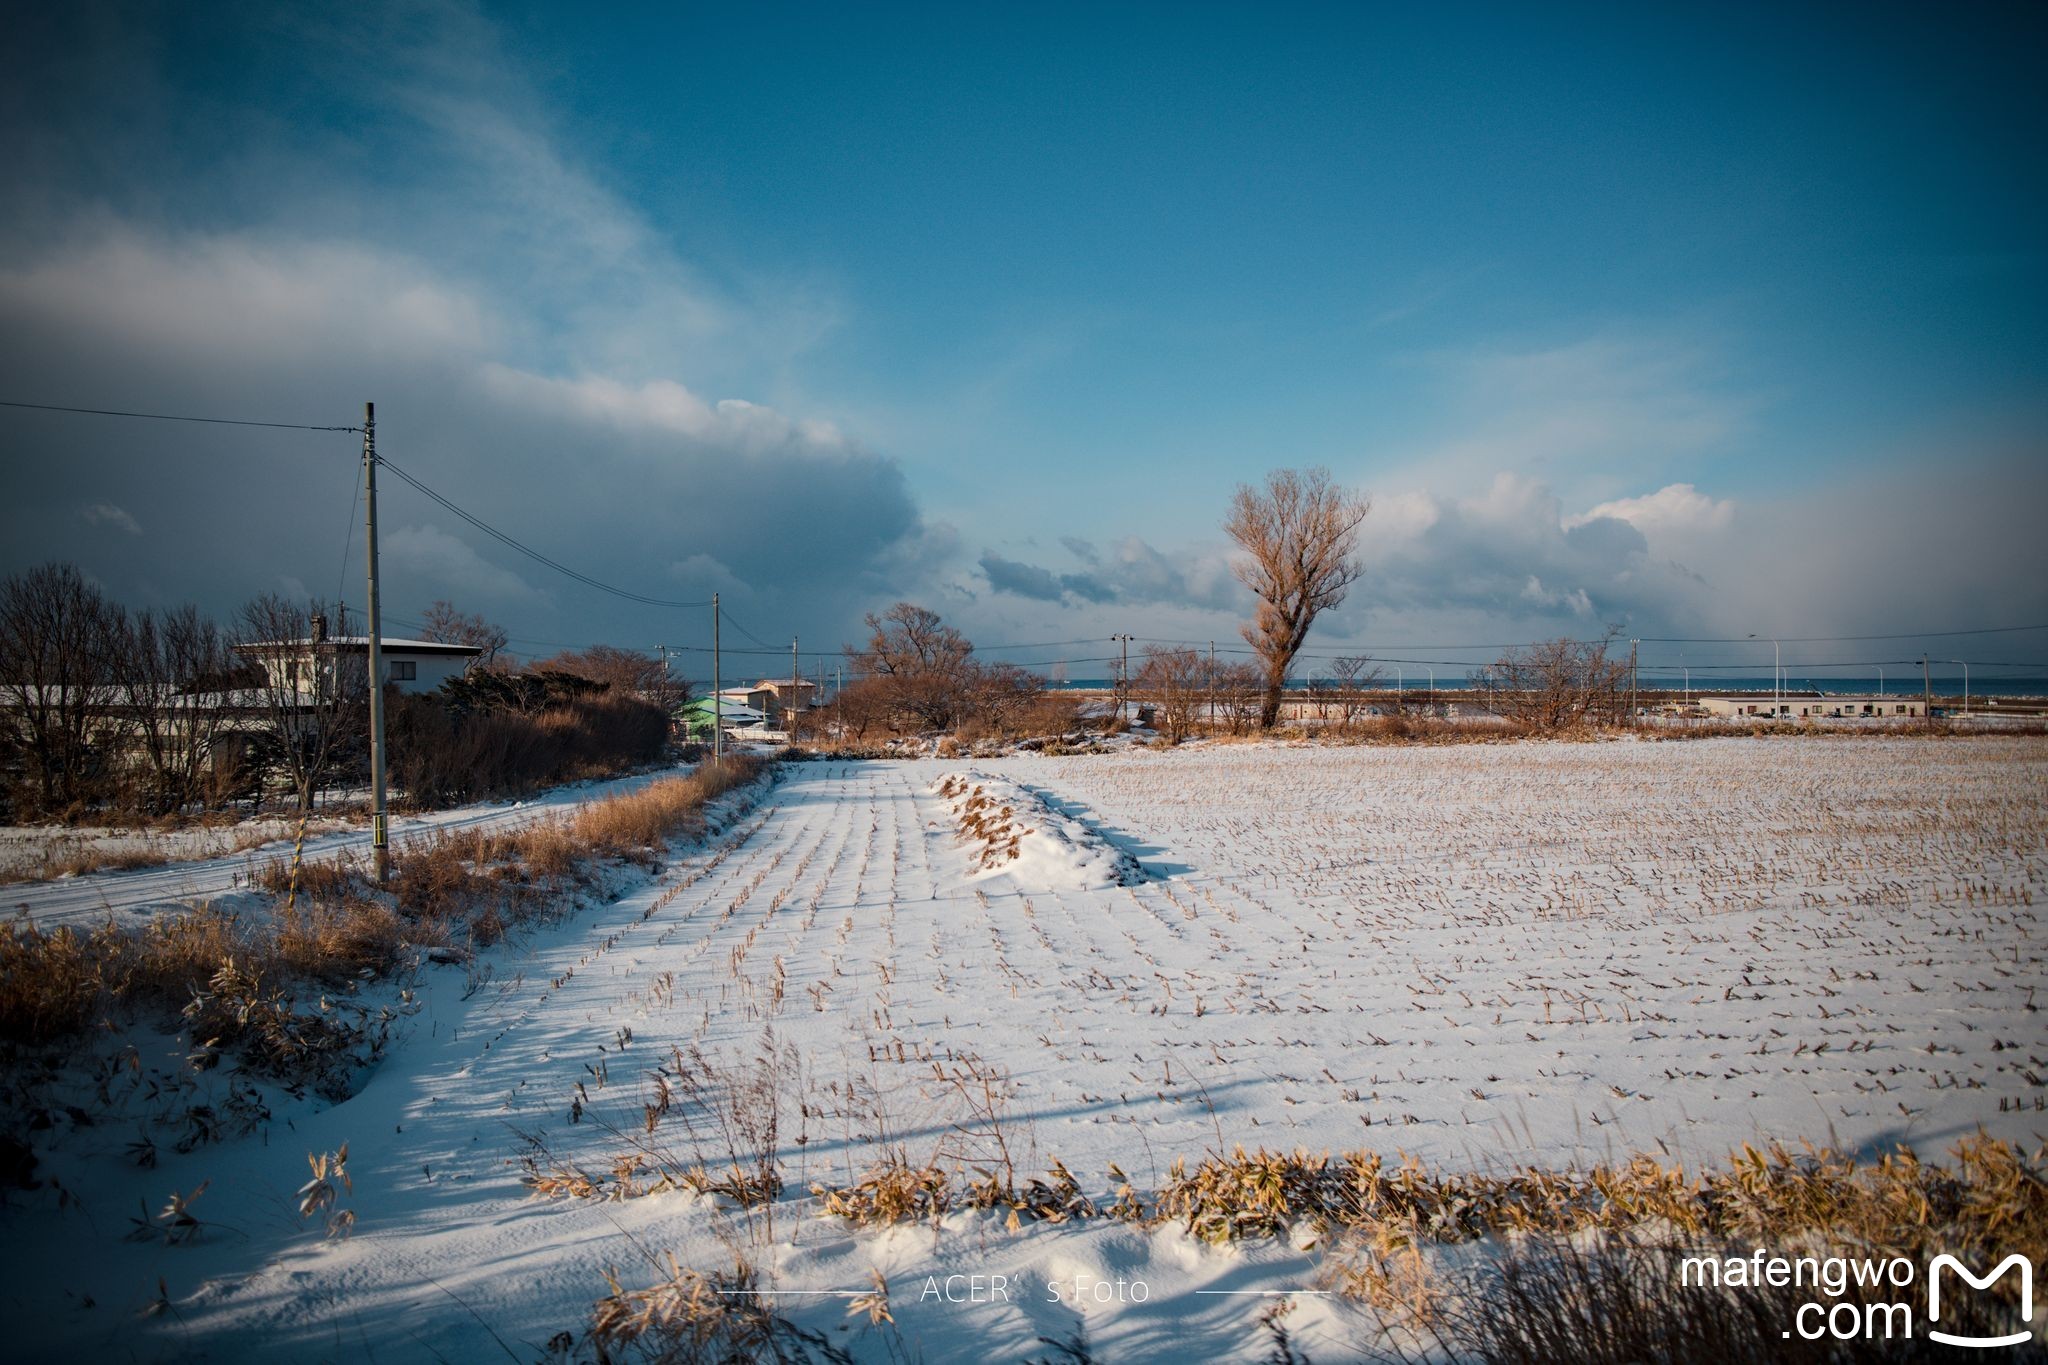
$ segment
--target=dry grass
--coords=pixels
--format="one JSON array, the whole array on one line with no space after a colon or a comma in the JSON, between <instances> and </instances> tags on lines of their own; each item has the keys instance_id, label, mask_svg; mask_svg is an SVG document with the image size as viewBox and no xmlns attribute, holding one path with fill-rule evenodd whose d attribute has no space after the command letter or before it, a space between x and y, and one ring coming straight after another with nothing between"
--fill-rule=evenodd
<instances>
[{"instance_id":1,"label":"dry grass","mask_svg":"<svg viewBox=\"0 0 2048 1365\"><path fill-rule=\"evenodd\" d=\"M1048 1179L1030 1181L1023 1195L996 1194L988 1181L957 1191L946 1168L885 1160L848 1186L813 1185L825 1212L862 1226L924 1220L956 1206L1009 1207L1047 1221L1108 1217L1153 1223L1170 1222L1211 1243L1275 1236L1303 1227L1375 1240L1379 1251L1419 1244L1453 1244L1506 1234L1561 1236L1590 1232L1617 1233L1655 1227L1689 1238L1784 1246L1811 1242L1858 1247L1860 1254L1887 1257L2022 1251L2037 1261L2048 1256L2048 1150L2028 1156L2012 1144L1978 1134L1955 1144L1953 1166L1925 1162L1906 1147L1868 1162L1825 1149L1742 1148L1725 1169L1692 1175L1642 1154L1620 1165L1577 1170L1527 1169L1504 1175L1430 1172L1412 1156L1391 1167L1380 1153L1235 1152L1204 1157L1192 1170L1176 1158L1161 1189L1141 1199L1113 1169L1119 1197L1106 1205L1087 1199L1066 1168L1055 1160Z\"/></svg>"},{"instance_id":2,"label":"dry grass","mask_svg":"<svg viewBox=\"0 0 2048 1365\"><path fill-rule=\"evenodd\" d=\"M103 953L91 939L65 927L46 934L23 921L0 932L0 1040L37 1045L77 1033L89 1025L101 994L100 970Z\"/></svg>"},{"instance_id":3,"label":"dry grass","mask_svg":"<svg viewBox=\"0 0 2048 1365\"><path fill-rule=\"evenodd\" d=\"M790 1365L851 1363L852 1357L825 1337L797 1327L774 1310L772 1300L758 1296L759 1276L744 1260L736 1259L731 1269L706 1274L680 1267L671 1254L661 1268L664 1276L649 1288L623 1289L615 1269L607 1275L610 1293L595 1305L585 1341L599 1362L641 1361L656 1365L725 1365L729 1362L768 1360Z\"/></svg>"},{"instance_id":4,"label":"dry grass","mask_svg":"<svg viewBox=\"0 0 2048 1365\"><path fill-rule=\"evenodd\" d=\"M660 780L638 791L586 807L569 821L567 833L576 844L604 856L633 857L648 853L672 839L701 832L704 806L714 799L753 780L762 769L759 761L739 755L718 768L702 767L687 777Z\"/></svg>"},{"instance_id":5,"label":"dry grass","mask_svg":"<svg viewBox=\"0 0 2048 1365\"><path fill-rule=\"evenodd\" d=\"M158 918L130 931L109 924L85 934L66 927L45 933L24 919L0 929L0 1043L14 1049L45 1049L141 1010L180 1012L200 1052L197 1063L209 1066L216 1048L236 1048L255 1069L288 1079L331 1082L342 1054L362 1040L358 1031L332 1021L322 1009L299 1010L297 994L387 975L408 960L407 946L494 942L512 924L552 903L542 888L606 856L643 856L666 840L699 827L706 803L758 776L761 765L742 759L720 770L657 783L638 793L591 805L568 820L545 821L503 835L451 832L398 849L388 890L372 886L352 859L317 860L299 867L296 905L270 920L247 922L210 907ZM255 884L282 896L292 881L289 863L279 858L257 870Z\"/></svg>"},{"instance_id":6,"label":"dry grass","mask_svg":"<svg viewBox=\"0 0 2048 1365\"><path fill-rule=\"evenodd\" d=\"M822 1212L863 1228L938 1221L955 1207L1008 1208L1011 1221L1119 1218L1154 1224L1172 1221L1213 1242L1320 1230L1327 1284L1393 1328L1379 1344L1395 1360L1670 1362L1849 1361L1852 1347L1785 1335L1799 1305L1822 1291L1801 1287L1675 1290L1684 1256L1747 1256L1753 1246L1799 1256L1904 1257L1921 1265L1942 1250L1981 1264L2017 1250L2038 1262L2048 1250L2048 1193L2042 1159L1981 1135L1956 1144L1953 1165L1926 1164L1905 1149L1870 1162L1827 1151L1744 1148L1725 1169L1694 1176L1645 1156L1584 1171L1524 1170L1505 1175L1432 1174L1411 1158L1391 1167L1378 1153L1320 1156L1238 1151L1188 1167L1176 1161L1165 1187L1142 1200L1122 1182L1115 1203L1091 1201L1063 1165L1017 1194L991 1177L962 1187L947 1167L889 1155L848 1186L813 1185ZM623 1290L614 1272L585 1339L598 1358L690 1361L775 1354L801 1340L760 1335L795 1330L762 1317L750 1267L704 1275L669 1261L665 1276L648 1289ZM1989 1297L1969 1297L1959 1331L2004 1332L2017 1304L2010 1276ZM1440 1271L1427 1247L1485 1240L1489 1254L1454 1258ZM1890 1288L1849 1284L1829 1302L1876 1303L1898 1297ZM588 1196L603 1193L603 1181L570 1175L542 1192ZM1905 1358L1925 1344L1894 1340L1887 1349ZM886 1285L871 1299L887 1321Z\"/></svg>"},{"instance_id":7,"label":"dry grass","mask_svg":"<svg viewBox=\"0 0 2048 1365\"><path fill-rule=\"evenodd\" d=\"M1506 1241L1494 1257L1457 1273L1422 1318L1403 1319L1415 1328L1412 1348L1400 1333L1391 1335L1389 1358L1410 1365L1443 1359L1478 1361L1490 1365L1541 1365L1568 1359L1598 1365L1672 1365L1696 1361L1727 1365L1848 1365L1860 1360L1953 1361L1957 1350L1908 1333L1912 1325L1862 1311L1896 1304L1909 1296L1897 1287L1845 1284L1839 1294L1791 1285L1685 1289L1675 1293L1687 1254L1741 1254L1741 1248L1653 1245L1605 1234L1592 1240L1539 1236ZM1986 1296L1964 1295L1944 1303L1944 1330L1991 1337L2021 1327L2017 1304ZM1807 1302L1833 1311L1846 1304L1874 1334L1869 1340L1806 1339L1804 1327L1789 1331ZM2038 1361L2048 1356L2038 1341L1996 1358Z\"/></svg>"},{"instance_id":8,"label":"dry grass","mask_svg":"<svg viewBox=\"0 0 2048 1365\"><path fill-rule=\"evenodd\" d=\"M63 838L0 866L0 882L38 881L108 871L124 871L163 866L174 860L171 852L162 843L108 847L83 839Z\"/></svg>"}]
</instances>

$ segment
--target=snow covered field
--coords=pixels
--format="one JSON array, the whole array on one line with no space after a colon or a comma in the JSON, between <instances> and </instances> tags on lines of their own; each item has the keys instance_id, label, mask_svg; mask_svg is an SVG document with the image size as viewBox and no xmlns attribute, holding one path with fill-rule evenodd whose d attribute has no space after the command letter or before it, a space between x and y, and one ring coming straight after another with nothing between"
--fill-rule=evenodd
<instances>
[{"instance_id":1,"label":"snow covered field","mask_svg":"<svg viewBox=\"0 0 2048 1365\"><path fill-rule=\"evenodd\" d=\"M929 1360L1039 1356L1081 1324L1102 1358L1258 1358L1258 1291L1317 1289L1317 1254L1282 1241L1209 1249L1171 1227L1029 1224L971 1211L873 1234L818 1215L810 1184L849 1185L884 1152L1036 1176L1059 1161L1105 1204L1118 1166L1141 1191L1163 1184L1172 1161L1232 1147L1414 1153L1436 1168L1609 1161L1639 1150L1712 1163L1743 1142L1810 1140L1866 1150L1908 1141L1930 1157L1976 1128L2032 1146L2048 1136L2040 899L2048 889L2048 743L1987 739L1472 745L1339 749L1236 745L1096 757L790 765L746 819L609 904L497 953L485 973L428 968L404 1039L347 1102L283 1107L266 1136L162 1155L152 1170L121 1160L134 1128L112 1121L51 1135L45 1163L79 1202L61 1210L43 1191L0 1212L7 1303L28 1355L537 1360L557 1333L579 1334L612 1266L626 1287L653 1281L661 1257L709 1271L744 1254L785 1313L865 1358L889 1359L886 1333L844 1311L882 1273L901 1338ZM787 1191L768 1216L685 1190L612 1198L537 1198L529 1174L581 1173L619 1194L635 1186L631 1162L726 1165L756 1084L774 1093L774 1160ZM960 790L980 781L1020 825L1057 832L997 867L962 836ZM329 1241L296 1207L309 1156L349 1145L351 1236ZM1288 1324L1312 1356L1341 1356L1362 1325L1339 1300L1308 1296ZM189 1243L122 1241L132 1215L209 1181ZM1002 1301L919 1302L926 1275L1003 1275Z\"/></svg>"}]
</instances>

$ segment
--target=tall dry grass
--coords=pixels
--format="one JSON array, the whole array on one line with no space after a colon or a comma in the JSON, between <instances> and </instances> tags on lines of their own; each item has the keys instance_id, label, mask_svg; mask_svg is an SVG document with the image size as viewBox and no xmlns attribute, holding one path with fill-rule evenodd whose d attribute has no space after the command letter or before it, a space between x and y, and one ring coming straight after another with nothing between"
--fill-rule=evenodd
<instances>
[{"instance_id":1,"label":"tall dry grass","mask_svg":"<svg viewBox=\"0 0 2048 1365\"><path fill-rule=\"evenodd\" d=\"M497 833L460 831L429 837L396 849L389 887L374 887L350 859L302 864L296 904L269 917L242 919L210 907L158 918L131 930L108 924L84 933L66 926L46 932L23 918L0 930L0 1066L27 1049L48 1049L137 1012L183 1012L196 1042L251 1043L268 1066L288 1068L295 1050L322 1051L309 1022L320 1010L300 1010L298 997L399 970L417 948L489 946L513 924L559 907L562 879L581 875L606 858L648 858L670 840L701 829L707 804L759 777L764 765L744 758L585 807L573 816ZM255 884L282 896L291 880L289 865L278 859L259 870Z\"/></svg>"}]
</instances>

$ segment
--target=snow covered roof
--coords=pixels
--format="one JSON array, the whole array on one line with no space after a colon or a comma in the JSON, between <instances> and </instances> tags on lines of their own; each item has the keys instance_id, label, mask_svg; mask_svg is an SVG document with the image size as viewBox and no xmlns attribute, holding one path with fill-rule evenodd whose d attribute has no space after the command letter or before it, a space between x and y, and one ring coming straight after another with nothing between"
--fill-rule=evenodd
<instances>
[{"instance_id":1,"label":"snow covered roof","mask_svg":"<svg viewBox=\"0 0 2048 1365\"><path fill-rule=\"evenodd\" d=\"M332 636L319 641L306 637L281 641L257 641L235 645L236 649L247 652L302 652L318 646L351 650L368 650L368 636ZM485 652L479 646L395 637L380 637L380 649L386 652L475 656Z\"/></svg>"}]
</instances>

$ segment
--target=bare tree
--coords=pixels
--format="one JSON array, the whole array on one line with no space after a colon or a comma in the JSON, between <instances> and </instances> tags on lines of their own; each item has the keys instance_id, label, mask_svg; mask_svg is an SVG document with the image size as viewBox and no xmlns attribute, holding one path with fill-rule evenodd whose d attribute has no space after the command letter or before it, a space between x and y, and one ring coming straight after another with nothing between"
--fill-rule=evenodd
<instances>
[{"instance_id":1,"label":"bare tree","mask_svg":"<svg viewBox=\"0 0 2048 1365\"><path fill-rule=\"evenodd\" d=\"M1210 692L1209 662L1195 649L1148 646L1136 680L1142 696L1153 704L1159 733L1171 744L1179 744L1193 732L1197 715Z\"/></svg>"},{"instance_id":2,"label":"bare tree","mask_svg":"<svg viewBox=\"0 0 2048 1365\"><path fill-rule=\"evenodd\" d=\"M1035 710L1044 692L1044 681L1036 673L1015 663L1005 662L984 665L971 661L967 675L970 710L976 720L999 735L1013 735Z\"/></svg>"},{"instance_id":3,"label":"bare tree","mask_svg":"<svg viewBox=\"0 0 2048 1365\"><path fill-rule=\"evenodd\" d=\"M659 698L667 693L667 669L664 659L645 652L598 644L581 651L566 650L530 665L534 673L556 672L569 674L602 684L619 693Z\"/></svg>"},{"instance_id":4,"label":"bare tree","mask_svg":"<svg viewBox=\"0 0 2048 1365\"><path fill-rule=\"evenodd\" d=\"M1263 488L1239 485L1223 527L1244 552L1234 571L1259 600L1256 616L1241 632L1262 661L1264 691L1259 718L1262 729L1276 725L1288 673L1318 613L1338 605L1361 571L1355 557L1359 526L1370 511L1370 498L1334 485L1326 468L1305 471L1281 470L1270 473Z\"/></svg>"},{"instance_id":5,"label":"bare tree","mask_svg":"<svg viewBox=\"0 0 2048 1365\"><path fill-rule=\"evenodd\" d=\"M225 636L213 620L202 617L193 605L160 612L146 612L135 618L126 636L118 665L141 759L148 777L141 803L154 814L174 813L207 794L211 766L217 761L216 744L228 728L233 712L224 695L236 667Z\"/></svg>"},{"instance_id":6,"label":"bare tree","mask_svg":"<svg viewBox=\"0 0 2048 1365\"><path fill-rule=\"evenodd\" d=\"M242 607L233 648L256 667L255 692L280 742L281 759L301 810L310 809L316 792L341 760L360 749L367 732L368 671L366 650L359 642L327 635L323 603L304 608L270 592L250 600ZM337 629L344 628L343 608L336 608Z\"/></svg>"},{"instance_id":7,"label":"bare tree","mask_svg":"<svg viewBox=\"0 0 2048 1365\"><path fill-rule=\"evenodd\" d=\"M477 614L463 614L448 599L438 599L423 612L421 638L431 641L474 646L484 651L473 662L472 667L489 668L494 666L500 653L509 644L505 628Z\"/></svg>"},{"instance_id":8,"label":"bare tree","mask_svg":"<svg viewBox=\"0 0 2048 1365\"><path fill-rule=\"evenodd\" d=\"M124 612L71 564L51 563L0 582L0 691L21 753L33 800L45 814L56 813L91 798L93 780L120 739L114 703L118 700L118 657L126 630Z\"/></svg>"},{"instance_id":9,"label":"bare tree","mask_svg":"<svg viewBox=\"0 0 2048 1365\"><path fill-rule=\"evenodd\" d=\"M1264 673L1260 665L1250 661L1220 663L1212 667L1210 685L1213 708L1231 735L1244 735L1259 724L1265 694Z\"/></svg>"},{"instance_id":10,"label":"bare tree","mask_svg":"<svg viewBox=\"0 0 2048 1365\"><path fill-rule=\"evenodd\" d=\"M887 685L883 680L868 678L852 681L838 690L828 708L824 723L834 731L839 738L857 741L864 739L873 726L886 720L891 708Z\"/></svg>"},{"instance_id":11,"label":"bare tree","mask_svg":"<svg viewBox=\"0 0 2048 1365\"><path fill-rule=\"evenodd\" d=\"M971 642L927 608L901 601L879 617L871 612L864 618L872 634L865 651L846 650L856 670L882 681L895 713L925 729L944 730L951 728L969 708L974 677Z\"/></svg>"},{"instance_id":12,"label":"bare tree","mask_svg":"<svg viewBox=\"0 0 2048 1365\"><path fill-rule=\"evenodd\" d=\"M1366 691L1376 687L1383 679L1385 671L1374 663L1368 655L1337 656L1332 662L1330 674L1337 696L1342 724L1351 725L1361 718L1368 706Z\"/></svg>"},{"instance_id":13,"label":"bare tree","mask_svg":"<svg viewBox=\"0 0 2048 1365\"><path fill-rule=\"evenodd\" d=\"M1628 674L1627 658L1608 656L1618 636L1618 627L1598 642L1560 638L1513 650L1470 677L1471 687L1491 690L1494 708L1513 723L1533 729L1556 730L1616 718L1623 708L1622 690Z\"/></svg>"}]
</instances>

